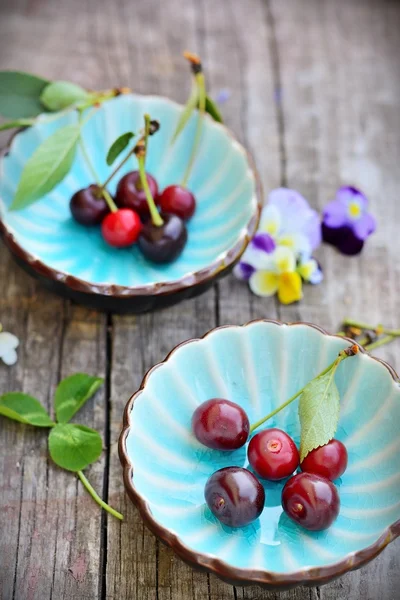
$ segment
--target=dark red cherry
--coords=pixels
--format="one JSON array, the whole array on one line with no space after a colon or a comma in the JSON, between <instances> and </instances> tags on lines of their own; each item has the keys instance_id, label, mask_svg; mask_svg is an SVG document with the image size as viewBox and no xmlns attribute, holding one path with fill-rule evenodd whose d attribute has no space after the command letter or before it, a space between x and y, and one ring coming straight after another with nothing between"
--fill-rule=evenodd
<instances>
[{"instance_id":1,"label":"dark red cherry","mask_svg":"<svg viewBox=\"0 0 400 600\"><path fill-rule=\"evenodd\" d=\"M103 237L109 245L120 248L130 246L135 243L139 236L142 228L142 224L139 215L135 212L129 209L120 209L115 212L109 213L103 221L101 228Z\"/></svg>"},{"instance_id":2,"label":"dark red cherry","mask_svg":"<svg viewBox=\"0 0 400 600\"><path fill-rule=\"evenodd\" d=\"M138 213L142 220L145 221L150 217L150 213L144 190L140 180L139 171L131 171L122 177L117 186L115 201L117 206L131 209ZM158 195L158 186L156 180L151 175L147 173L146 176L153 199Z\"/></svg>"},{"instance_id":3,"label":"dark red cherry","mask_svg":"<svg viewBox=\"0 0 400 600\"><path fill-rule=\"evenodd\" d=\"M202 403L194 412L192 418L192 429L198 441L210 448L221 450L234 450L244 445L247 440L250 426L248 417L242 407L235 403L225 399L219 398L214 398Z\"/></svg>"},{"instance_id":4,"label":"dark red cherry","mask_svg":"<svg viewBox=\"0 0 400 600\"><path fill-rule=\"evenodd\" d=\"M187 240L187 230L183 220L175 215L163 213L161 215L164 222L163 226L155 226L150 219L145 223L138 241L139 246L146 258L156 263L168 263L174 261L182 252Z\"/></svg>"},{"instance_id":5,"label":"dark red cherry","mask_svg":"<svg viewBox=\"0 0 400 600\"><path fill-rule=\"evenodd\" d=\"M310 473L299 473L287 481L282 492L282 505L287 515L297 523L308 530L317 531L327 529L334 521L338 515L340 507L340 501L337 489L331 481L318 475Z\"/></svg>"},{"instance_id":6,"label":"dark red cherry","mask_svg":"<svg viewBox=\"0 0 400 600\"><path fill-rule=\"evenodd\" d=\"M81 224L86 225L91 225L100 224L109 212L108 206L104 198L102 197L99 186L93 184L85 188L78 191L72 196L70 202L70 210L74 219Z\"/></svg>"},{"instance_id":7,"label":"dark red cherry","mask_svg":"<svg viewBox=\"0 0 400 600\"><path fill-rule=\"evenodd\" d=\"M180 185L171 185L166 188L158 198L158 203L162 211L169 213L175 214L185 221L189 220L194 214L196 206L196 201L194 195L186 188Z\"/></svg>"},{"instance_id":8,"label":"dark red cherry","mask_svg":"<svg viewBox=\"0 0 400 600\"><path fill-rule=\"evenodd\" d=\"M317 448L311 451L300 464L302 471L316 474L329 479L333 481L339 478L345 471L347 467L348 458L347 451L343 443L335 439L333 439L325 445Z\"/></svg>"},{"instance_id":9,"label":"dark red cherry","mask_svg":"<svg viewBox=\"0 0 400 600\"><path fill-rule=\"evenodd\" d=\"M288 477L296 470L299 464L299 454L296 445L290 436L282 430L275 428L271 428L260 432L251 439L248 449L248 459L255 472L262 478L275 481Z\"/></svg>"},{"instance_id":10,"label":"dark red cherry","mask_svg":"<svg viewBox=\"0 0 400 600\"><path fill-rule=\"evenodd\" d=\"M216 517L223 523L232 527L241 527L250 523L259 517L264 508L265 496L264 488L255 476L249 470L239 467L226 467L215 472L208 480L205 487L205 499L209 508Z\"/></svg>"}]
</instances>

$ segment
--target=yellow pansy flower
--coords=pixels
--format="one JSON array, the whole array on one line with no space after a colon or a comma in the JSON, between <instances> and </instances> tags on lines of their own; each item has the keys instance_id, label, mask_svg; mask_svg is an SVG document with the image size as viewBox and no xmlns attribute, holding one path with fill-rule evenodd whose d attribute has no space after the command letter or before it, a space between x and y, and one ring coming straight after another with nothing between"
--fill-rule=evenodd
<instances>
[{"instance_id":1,"label":"yellow pansy flower","mask_svg":"<svg viewBox=\"0 0 400 600\"><path fill-rule=\"evenodd\" d=\"M296 260L295 255L289 247L282 246L277 248L271 256L268 268L256 271L250 278L249 283L251 289L256 295L266 297L271 296L277 293L279 300L282 304L289 304L297 301L302 298L302 280L300 275L296 270Z\"/></svg>"}]
</instances>

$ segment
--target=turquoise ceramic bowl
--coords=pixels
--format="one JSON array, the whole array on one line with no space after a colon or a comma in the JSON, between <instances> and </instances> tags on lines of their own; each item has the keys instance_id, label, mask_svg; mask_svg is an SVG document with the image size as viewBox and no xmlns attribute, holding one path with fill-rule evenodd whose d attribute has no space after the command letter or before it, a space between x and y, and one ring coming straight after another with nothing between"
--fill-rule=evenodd
<instances>
[{"instance_id":1,"label":"turquoise ceramic bowl","mask_svg":"<svg viewBox=\"0 0 400 600\"><path fill-rule=\"evenodd\" d=\"M321 532L309 532L299 527L284 514L281 507L282 483L264 482L267 503L261 517L248 526L234 530L223 525L212 516L204 501L204 488L207 478L217 469L230 465L247 466L246 447L229 453L209 450L197 442L191 431L191 417L196 407L210 397L225 397L243 406L253 423L283 402L334 360L340 350L348 346L349 340L329 335L317 327L303 323L288 325L270 321L256 321L242 327L229 326L213 330L202 339L191 340L175 348L163 363L157 365L147 373L139 390L127 403L120 443L120 451L126 489L150 529L183 559L194 566L213 572L225 580L237 584L257 583L269 587L287 588L300 584L320 584L362 565L373 558L400 533L400 480L399 463L400 387L394 371L387 365L365 353L347 360L339 367L336 378L341 397L341 417L336 437L345 442L349 455L348 469L337 483L341 501L340 514L331 528ZM296 402L270 420L269 425L285 429L298 444L300 434Z\"/></svg>"},{"instance_id":2,"label":"turquoise ceramic bowl","mask_svg":"<svg viewBox=\"0 0 400 600\"><path fill-rule=\"evenodd\" d=\"M109 247L102 238L99 227L85 227L73 221L69 209L69 201L74 192L93 182L93 178L80 149L69 174L53 191L31 206L19 212L8 212L24 165L40 143L57 129L76 120L76 113L69 113L52 122L42 122L14 136L7 153L0 161L0 226L6 243L21 264L50 288L81 302L110 310L139 312L171 304L182 298L200 293L218 277L229 272L240 257L257 227L261 200L261 194L255 171L246 152L225 127L206 116L199 152L188 185L197 197L197 210L188 225L189 239L182 255L170 265L156 265L147 261L137 248L117 249ZM117 136L128 130L138 132L143 125L143 115L147 112L161 123L161 129L150 141L146 169L157 178L160 190L169 184L181 181L192 147L197 118L195 114L175 144L170 144L182 107L168 99L156 96L124 95L105 103L84 127L83 138L100 181L104 181L113 169L105 163L106 151ZM120 176L137 167L133 158L121 171ZM115 193L118 178L110 184L109 191Z\"/></svg>"}]
</instances>

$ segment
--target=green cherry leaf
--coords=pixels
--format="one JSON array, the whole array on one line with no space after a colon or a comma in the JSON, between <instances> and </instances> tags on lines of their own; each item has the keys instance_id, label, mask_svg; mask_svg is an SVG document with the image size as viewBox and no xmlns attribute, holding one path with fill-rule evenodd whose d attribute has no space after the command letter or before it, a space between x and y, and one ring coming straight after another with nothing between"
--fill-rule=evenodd
<instances>
[{"instance_id":1,"label":"green cherry leaf","mask_svg":"<svg viewBox=\"0 0 400 600\"><path fill-rule=\"evenodd\" d=\"M17 392L11 392L0 396L0 414L6 417L19 422L39 427L52 427L54 424L47 412L38 400L26 394Z\"/></svg>"},{"instance_id":2,"label":"green cherry leaf","mask_svg":"<svg viewBox=\"0 0 400 600\"><path fill-rule=\"evenodd\" d=\"M84 404L90 398L91 398L103 383L103 379L82 373L77 373L62 380L58 386L55 393L55 408L57 421L61 423L67 423L72 417Z\"/></svg>"},{"instance_id":3,"label":"green cherry leaf","mask_svg":"<svg viewBox=\"0 0 400 600\"><path fill-rule=\"evenodd\" d=\"M10 129L23 127L27 127L32 125L35 123L35 119L19 119L11 121L10 121L0 124L0 131Z\"/></svg>"},{"instance_id":4,"label":"green cherry leaf","mask_svg":"<svg viewBox=\"0 0 400 600\"><path fill-rule=\"evenodd\" d=\"M48 84L44 89L40 97L40 101L47 110L52 111L59 111L74 105L80 102L88 100L90 97L90 93L80 86L67 81L55 81Z\"/></svg>"},{"instance_id":5,"label":"green cherry leaf","mask_svg":"<svg viewBox=\"0 0 400 600\"><path fill-rule=\"evenodd\" d=\"M216 122L223 123L223 120L222 115L216 102L207 95L206 97L205 110Z\"/></svg>"},{"instance_id":6,"label":"green cherry leaf","mask_svg":"<svg viewBox=\"0 0 400 600\"><path fill-rule=\"evenodd\" d=\"M327 444L334 436L336 432L339 419L340 407L340 401L339 392L334 379L336 368L332 368L328 373L313 380L306 386L299 400L299 415L301 427L300 458L300 462L304 459L310 451L320 446Z\"/></svg>"},{"instance_id":7,"label":"green cherry leaf","mask_svg":"<svg viewBox=\"0 0 400 600\"><path fill-rule=\"evenodd\" d=\"M21 176L14 199L9 210L19 210L35 202L48 193L57 185L61 182L71 169L75 155L80 133L80 128L78 124L71 124L59 129L42 143L26 163Z\"/></svg>"},{"instance_id":8,"label":"green cherry leaf","mask_svg":"<svg viewBox=\"0 0 400 600\"><path fill-rule=\"evenodd\" d=\"M102 450L102 439L98 432L82 425L68 424L62 423L55 426L51 431L49 435L48 442L50 455L53 461L59 466L67 470L76 472L84 469L100 457Z\"/></svg>"},{"instance_id":9,"label":"green cherry leaf","mask_svg":"<svg viewBox=\"0 0 400 600\"><path fill-rule=\"evenodd\" d=\"M44 111L40 101L40 96L45 87L49 84L49 81L40 77L27 73L15 71L0 71L0 114L5 117L15 119L37 116Z\"/></svg>"},{"instance_id":10,"label":"green cherry leaf","mask_svg":"<svg viewBox=\"0 0 400 600\"><path fill-rule=\"evenodd\" d=\"M106 161L108 166L111 166L119 155L123 152L128 145L130 141L135 135L133 132L126 132L117 138L110 147L107 154Z\"/></svg>"}]
</instances>

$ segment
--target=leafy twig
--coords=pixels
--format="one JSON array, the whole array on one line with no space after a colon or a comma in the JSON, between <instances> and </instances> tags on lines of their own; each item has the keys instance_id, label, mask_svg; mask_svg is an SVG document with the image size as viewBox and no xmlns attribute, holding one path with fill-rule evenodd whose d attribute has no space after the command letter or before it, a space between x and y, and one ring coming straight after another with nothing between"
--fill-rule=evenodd
<instances>
[{"instance_id":1,"label":"leafy twig","mask_svg":"<svg viewBox=\"0 0 400 600\"><path fill-rule=\"evenodd\" d=\"M282 404L275 409L267 415L258 421L252 424L250 428L250 433L251 433L275 415L285 408L300 396L310 384L310 382L304 386L297 392ZM340 362L349 356L353 356L358 353L358 346L354 345L347 349L340 352L337 358L311 381L321 378L331 371L336 369Z\"/></svg>"},{"instance_id":2,"label":"leafy twig","mask_svg":"<svg viewBox=\"0 0 400 600\"><path fill-rule=\"evenodd\" d=\"M102 379L84 374L78 373L62 380L57 387L54 400L56 417L56 423L52 420L46 410L38 400L23 393L13 392L0 396L0 415L25 424L43 428L49 428L48 444L50 455L54 462L62 468L76 473L89 493L97 503L115 517L122 520L123 516L100 498L81 471L98 459L102 451L102 440L98 432L85 426L68 422L103 383Z\"/></svg>"}]
</instances>

